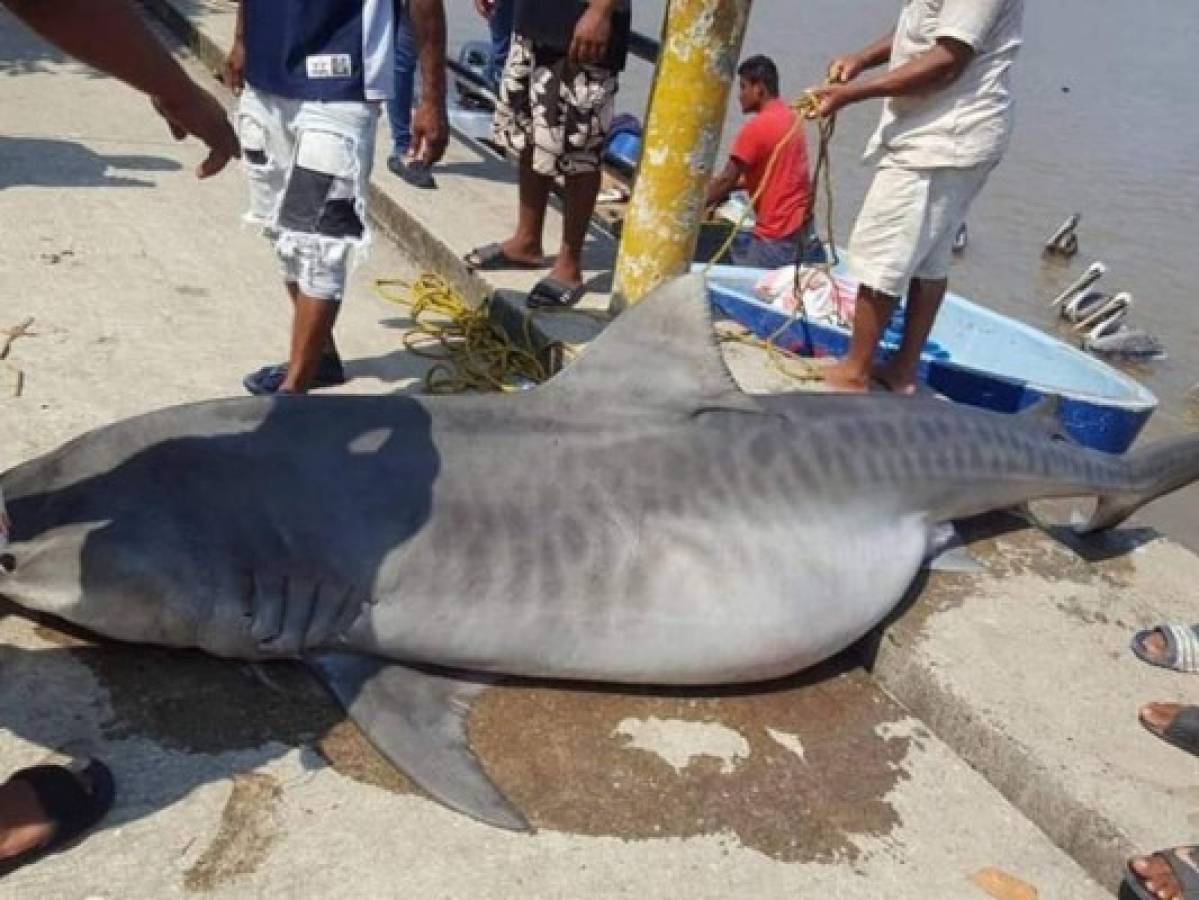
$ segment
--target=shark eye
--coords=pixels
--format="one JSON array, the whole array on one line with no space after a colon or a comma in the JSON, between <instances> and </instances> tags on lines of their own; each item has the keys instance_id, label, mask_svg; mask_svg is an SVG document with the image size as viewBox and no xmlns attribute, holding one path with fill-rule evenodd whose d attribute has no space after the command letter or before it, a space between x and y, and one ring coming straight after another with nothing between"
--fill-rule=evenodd
<instances>
[{"instance_id":1,"label":"shark eye","mask_svg":"<svg viewBox=\"0 0 1199 900\"><path fill-rule=\"evenodd\" d=\"M0 573L5 574L10 574L16 570L16 559L14 555L10 553L0 553Z\"/></svg>"}]
</instances>

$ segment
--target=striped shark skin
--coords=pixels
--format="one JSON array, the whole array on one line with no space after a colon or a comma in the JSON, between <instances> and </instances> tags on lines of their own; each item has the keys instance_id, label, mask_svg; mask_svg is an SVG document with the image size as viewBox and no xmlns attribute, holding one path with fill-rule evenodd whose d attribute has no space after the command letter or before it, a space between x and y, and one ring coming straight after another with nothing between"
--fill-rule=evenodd
<instances>
[{"instance_id":1,"label":"striped shark skin","mask_svg":"<svg viewBox=\"0 0 1199 900\"><path fill-rule=\"evenodd\" d=\"M503 396L323 396L226 399L165 409L95 430L0 476L11 517L11 542L0 559L0 596L117 640L201 649L230 659L302 659L323 679L378 748L433 797L482 821L518 830L528 823L487 777L469 747L464 724L470 702L486 685L503 676L662 685L744 684L793 674L837 654L882 621L902 599L948 521L1046 496L1098 496L1090 531L1115 526L1146 502L1199 478L1199 435L1164 442L1115 458L1064 441L1049 416L1004 416L933 399L800 393L753 398L736 387L718 351L702 277L688 276L667 283L612 324L581 358L538 389Z\"/></svg>"}]
</instances>

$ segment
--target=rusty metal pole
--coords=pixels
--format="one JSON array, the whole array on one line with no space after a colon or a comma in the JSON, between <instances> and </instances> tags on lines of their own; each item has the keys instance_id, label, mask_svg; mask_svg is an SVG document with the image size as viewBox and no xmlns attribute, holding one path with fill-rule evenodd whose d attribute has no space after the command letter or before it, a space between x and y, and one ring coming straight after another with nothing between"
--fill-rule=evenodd
<instances>
[{"instance_id":1,"label":"rusty metal pole","mask_svg":"<svg viewBox=\"0 0 1199 900\"><path fill-rule=\"evenodd\" d=\"M705 191L713 172L730 92L752 0L669 0L636 183L622 231L611 310L615 314L641 298L668 277L685 271L692 259L704 210Z\"/></svg>"}]
</instances>

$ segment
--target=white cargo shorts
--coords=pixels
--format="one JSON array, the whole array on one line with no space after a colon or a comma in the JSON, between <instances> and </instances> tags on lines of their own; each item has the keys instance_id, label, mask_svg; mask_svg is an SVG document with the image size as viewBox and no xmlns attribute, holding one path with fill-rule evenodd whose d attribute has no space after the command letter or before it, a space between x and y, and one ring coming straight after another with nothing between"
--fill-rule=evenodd
<instances>
[{"instance_id":1,"label":"white cargo shorts","mask_svg":"<svg viewBox=\"0 0 1199 900\"><path fill-rule=\"evenodd\" d=\"M245 221L261 226L278 255L285 280L296 284L306 296L338 302L344 294L351 253L363 250L369 241L367 210L368 185L374 154L379 104L371 102L325 102L288 99L257 91L247 85L241 95L237 122L251 197Z\"/></svg>"},{"instance_id":2,"label":"white cargo shorts","mask_svg":"<svg viewBox=\"0 0 1199 900\"><path fill-rule=\"evenodd\" d=\"M877 170L858 217L848 247L850 275L861 284L894 297L905 296L912 278L932 280L944 279L948 275L954 238L967 215L971 204L985 183L995 164L989 163L967 168L908 168L889 165L884 161Z\"/></svg>"}]
</instances>

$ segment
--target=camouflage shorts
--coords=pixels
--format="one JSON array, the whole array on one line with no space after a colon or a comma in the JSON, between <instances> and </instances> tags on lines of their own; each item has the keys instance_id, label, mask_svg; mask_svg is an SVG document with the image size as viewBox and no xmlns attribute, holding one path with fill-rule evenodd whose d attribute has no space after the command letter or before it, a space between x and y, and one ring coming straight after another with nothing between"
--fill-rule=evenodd
<instances>
[{"instance_id":1,"label":"camouflage shorts","mask_svg":"<svg viewBox=\"0 0 1199 900\"><path fill-rule=\"evenodd\" d=\"M492 126L494 140L518 156L531 148L533 170L547 176L580 174L597 171L600 167L605 138L611 123L618 80L615 71L595 66L572 66L564 53L548 50L519 35L515 35L501 81L499 99Z\"/></svg>"}]
</instances>

